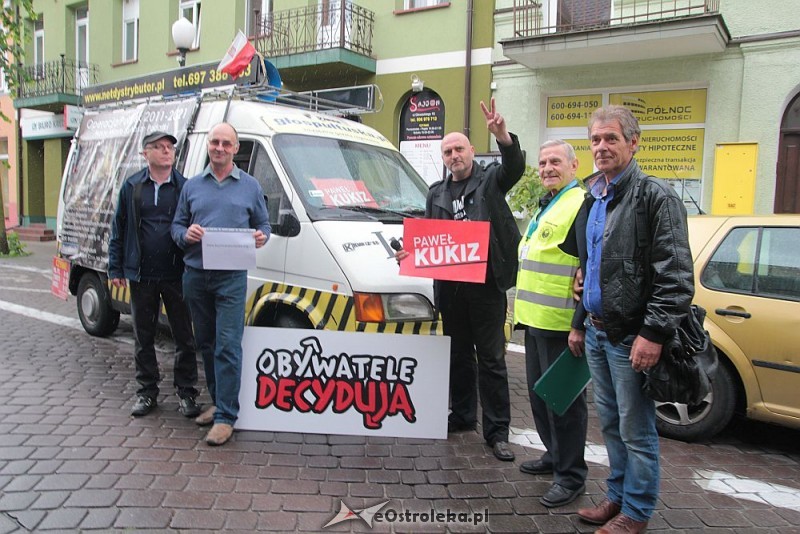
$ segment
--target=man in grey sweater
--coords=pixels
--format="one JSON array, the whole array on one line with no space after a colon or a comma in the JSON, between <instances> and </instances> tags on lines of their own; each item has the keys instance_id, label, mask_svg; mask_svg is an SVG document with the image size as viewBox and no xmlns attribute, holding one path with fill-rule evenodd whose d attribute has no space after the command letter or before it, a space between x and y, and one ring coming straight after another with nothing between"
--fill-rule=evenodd
<instances>
[{"instance_id":1,"label":"man in grey sweater","mask_svg":"<svg viewBox=\"0 0 800 534\"><path fill-rule=\"evenodd\" d=\"M215 423L205 438L208 445L222 445L230 439L239 409L239 394L242 364L242 340L244 325L247 274L246 270L206 270L203 264L202 241L206 228L252 228L256 248L262 247L267 242L271 230L262 188L256 179L237 168L232 159L239 149L238 134L230 124L220 123L211 129L208 135L208 152L210 163L201 174L189 180L183 188L172 225L172 237L184 251L185 271L183 277L184 296L191 309L197 347L202 354L208 390L214 404L194 420L200 425Z\"/></svg>"}]
</instances>

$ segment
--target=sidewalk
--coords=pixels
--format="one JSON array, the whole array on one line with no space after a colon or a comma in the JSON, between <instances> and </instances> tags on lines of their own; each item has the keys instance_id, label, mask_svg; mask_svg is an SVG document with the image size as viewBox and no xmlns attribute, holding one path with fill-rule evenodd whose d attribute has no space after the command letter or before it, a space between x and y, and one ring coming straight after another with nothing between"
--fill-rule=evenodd
<instances>
[{"instance_id":1,"label":"sidewalk","mask_svg":"<svg viewBox=\"0 0 800 534\"><path fill-rule=\"evenodd\" d=\"M210 448L202 441L205 431L177 413L177 402L166 379L156 412L138 420L128 415L135 388L131 345L120 338L102 339L90 337L77 327L7 311L41 304L46 312L76 319L74 298L65 304L47 294L54 243L26 243L33 256L0 260L0 321L4 328L0 346L0 466L0 533L57 531L216 532L274 531L333 532L351 531L408 532L593 532L594 528L578 521L576 509L601 501L608 467L593 406L590 410L587 456L591 466L585 495L566 507L548 510L538 502L551 483L548 476L529 476L518 471L520 462L540 456L542 446L532 426L522 354L508 354L512 408L512 448L518 457L514 463L498 462L477 432L451 434L447 440L431 440L266 432L239 432L222 448ZM800 532L800 432L746 423L706 444L689 444L661 439L662 474L660 499L649 532ZM342 509L342 502L353 511L382 504L383 520L370 527L359 517L323 529ZM446 523L448 511L465 519L488 515L488 524ZM417 512L416 523L384 521L392 511L396 518ZM165 377L171 377L171 354L159 352ZM432 510L443 513L439 522L420 522Z\"/></svg>"}]
</instances>

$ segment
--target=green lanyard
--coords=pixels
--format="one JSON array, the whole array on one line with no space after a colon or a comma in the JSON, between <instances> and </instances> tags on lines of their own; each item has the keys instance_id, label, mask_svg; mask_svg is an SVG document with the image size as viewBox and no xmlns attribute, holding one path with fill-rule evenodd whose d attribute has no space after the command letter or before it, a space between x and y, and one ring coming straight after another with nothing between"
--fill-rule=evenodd
<instances>
[{"instance_id":1,"label":"green lanyard","mask_svg":"<svg viewBox=\"0 0 800 534\"><path fill-rule=\"evenodd\" d=\"M526 232L525 241L527 242L538 227L539 222L542 217L558 200L565 192L574 187L578 187L578 183L575 179L563 188L558 193L548 204L544 209L539 208L530 222Z\"/></svg>"}]
</instances>

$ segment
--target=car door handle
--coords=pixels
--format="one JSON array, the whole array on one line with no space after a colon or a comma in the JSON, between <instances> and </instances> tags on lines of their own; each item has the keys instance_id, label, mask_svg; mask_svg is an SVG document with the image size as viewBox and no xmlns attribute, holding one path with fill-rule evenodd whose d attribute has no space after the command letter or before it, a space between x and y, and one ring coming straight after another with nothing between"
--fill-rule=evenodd
<instances>
[{"instance_id":1,"label":"car door handle","mask_svg":"<svg viewBox=\"0 0 800 534\"><path fill-rule=\"evenodd\" d=\"M715 312L717 315L724 316L732 316L739 317L747 319L751 318L751 314L749 312L724 309L716 309Z\"/></svg>"}]
</instances>

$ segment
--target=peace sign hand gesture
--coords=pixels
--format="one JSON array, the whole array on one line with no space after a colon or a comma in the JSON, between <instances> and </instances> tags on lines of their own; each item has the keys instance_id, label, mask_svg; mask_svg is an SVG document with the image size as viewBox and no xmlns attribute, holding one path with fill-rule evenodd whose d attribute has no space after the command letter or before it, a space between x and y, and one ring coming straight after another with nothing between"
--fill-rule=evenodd
<instances>
[{"instance_id":1,"label":"peace sign hand gesture","mask_svg":"<svg viewBox=\"0 0 800 534\"><path fill-rule=\"evenodd\" d=\"M496 106L494 97L492 97L490 103L491 109L488 109L483 101L479 102L487 122L487 128L496 138L499 144L504 145L511 145L513 141L507 129L504 118L496 110Z\"/></svg>"}]
</instances>

